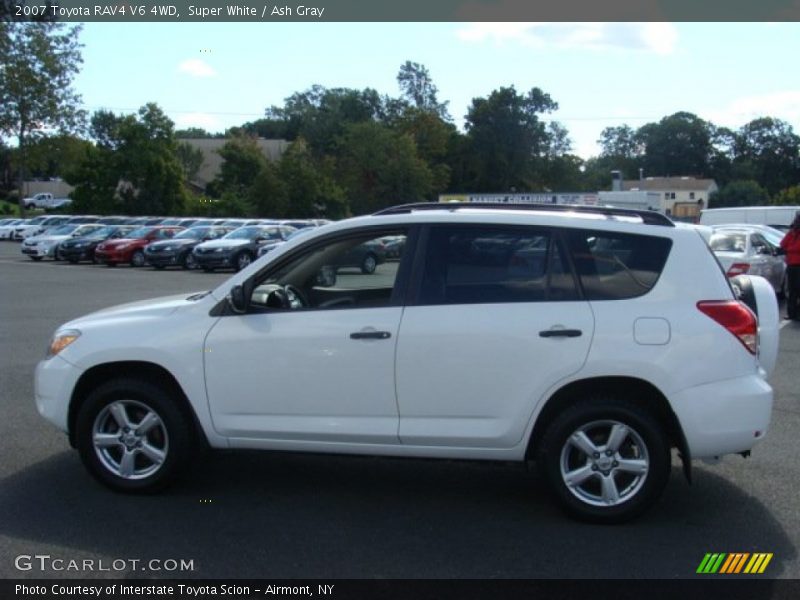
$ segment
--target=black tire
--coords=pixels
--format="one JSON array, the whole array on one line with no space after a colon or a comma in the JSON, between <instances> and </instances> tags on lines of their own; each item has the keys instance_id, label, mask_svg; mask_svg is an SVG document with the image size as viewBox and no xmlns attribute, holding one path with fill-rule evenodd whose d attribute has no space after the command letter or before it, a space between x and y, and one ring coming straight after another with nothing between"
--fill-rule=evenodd
<instances>
[{"instance_id":1,"label":"black tire","mask_svg":"<svg viewBox=\"0 0 800 600\"><path fill-rule=\"evenodd\" d=\"M659 499L668 480L671 467L670 445L663 429L651 414L637 405L624 399L612 396L594 396L568 407L549 424L542 439L537 460L556 499L568 514L580 520L607 524L624 522L639 516ZM621 433L617 451L607 455L612 430L619 424L627 428L628 434ZM581 431L591 443L592 456L569 439ZM572 473L576 480L575 486L567 486L564 473ZM644 465L644 472L634 472L629 469ZM625 468L621 466L622 461L628 461Z\"/></svg>"},{"instance_id":2,"label":"black tire","mask_svg":"<svg viewBox=\"0 0 800 600\"><path fill-rule=\"evenodd\" d=\"M249 252L245 251L237 255L234 260L235 270L238 272L250 265L253 259L253 255Z\"/></svg>"},{"instance_id":3,"label":"black tire","mask_svg":"<svg viewBox=\"0 0 800 600\"><path fill-rule=\"evenodd\" d=\"M175 400L162 388L143 380L125 378L110 381L99 386L90 393L78 411L75 434L76 445L84 465L97 480L116 491L148 493L161 489L173 481L188 461L193 444L191 420L178 406ZM136 425L141 423L149 410L160 419L141 439L140 446L135 446ZM111 409L122 407L131 427L131 433L125 433ZM129 468L133 470L129 477L122 476L124 453L132 456ZM108 446L96 447L94 441L95 431L111 440ZM146 452L163 454L163 460L157 465ZM113 440L129 435L128 445Z\"/></svg>"},{"instance_id":4,"label":"black tire","mask_svg":"<svg viewBox=\"0 0 800 600\"><path fill-rule=\"evenodd\" d=\"M146 263L143 251L141 250L137 250L132 253L131 257L130 262L131 267L143 267Z\"/></svg>"},{"instance_id":5,"label":"black tire","mask_svg":"<svg viewBox=\"0 0 800 600\"><path fill-rule=\"evenodd\" d=\"M184 256L181 262L181 264L184 269L191 270L197 269L198 265L190 249Z\"/></svg>"},{"instance_id":6,"label":"black tire","mask_svg":"<svg viewBox=\"0 0 800 600\"><path fill-rule=\"evenodd\" d=\"M368 253L364 258L360 267L363 274L370 274L374 273L377 267L378 261L376 256L372 253Z\"/></svg>"}]
</instances>

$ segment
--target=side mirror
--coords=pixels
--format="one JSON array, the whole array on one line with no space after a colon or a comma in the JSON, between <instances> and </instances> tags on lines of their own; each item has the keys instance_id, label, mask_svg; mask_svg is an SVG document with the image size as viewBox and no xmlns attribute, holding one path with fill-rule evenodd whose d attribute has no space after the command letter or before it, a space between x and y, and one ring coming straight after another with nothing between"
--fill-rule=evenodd
<instances>
[{"instance_id":1,"label":"side mirror","mask_svg":"<svg viewBox=\"0 0 800 600\"><path fill-rule=\"evenodd\" d=\"M248 305L247 296L242 285L236 285L231 290L228 299L229 304L234 312L238 314L243 314L247 311Z\"/></svg>"}]
</instances>

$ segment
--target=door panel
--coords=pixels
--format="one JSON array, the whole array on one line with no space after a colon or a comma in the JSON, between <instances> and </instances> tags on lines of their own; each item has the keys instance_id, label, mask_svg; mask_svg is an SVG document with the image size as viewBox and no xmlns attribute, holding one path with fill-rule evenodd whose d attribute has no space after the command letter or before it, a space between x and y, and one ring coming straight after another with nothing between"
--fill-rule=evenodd
<instances>
[{"instance_id":1,"label":"door panel","mask_svg":"<svg viewBox=\"0 0 800 600\"><path fill-rule=\"evenodd\" d=\"M398 414L394 386L394 355L402 307L385 307L367 309L282 312L223 317L207 336L205 348L206 383L214 427L220 434L231 437L248 438L376 443L397 443ZM351 339L351 333L371 330L388 332L390 337Z\"/></svg>"},{"instance_id":2,"label":"door panel","mask_svg":"<svg viewBox=\"0 0 800 600\"><path fill-rule=\"evenodd\" d=\"M397 355L398 400L400 411L400 438L403 443L419 445L500 448L509 448L519 443L537 402L551 386L579 370L586 359L593 332L594 322L588 303L578 301L558 303L485 304L407 307L403 317ZM558 329L580 330L582 335L575 337L561 336L541 337L540 332Z\"/></svg>"}]
</instances>

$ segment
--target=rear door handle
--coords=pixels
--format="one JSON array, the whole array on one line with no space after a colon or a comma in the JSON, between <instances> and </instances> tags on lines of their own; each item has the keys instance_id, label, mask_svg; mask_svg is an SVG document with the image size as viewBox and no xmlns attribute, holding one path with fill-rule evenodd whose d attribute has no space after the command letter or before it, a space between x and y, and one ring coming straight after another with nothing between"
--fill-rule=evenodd
<instances>
[{"instance_id":1,"label":"rear door handle","mask_svg":"<svg viewBox=\"0 0 800 600\"><path fill-rule=\"evenodd\" d=\"M557 337L568 337L570 338L579 337L583 334L581 330L573 329L550 329L550 330L539 331L539 336L544 338Z\"/></svg>"},{"instance_id":2,"label":"rear door handle","mask_svg":"<svg viewBox=\"0 0 800 600\"><path fill-rule=\"evenodd\" d=\"M391 333L387 331L361 331L357 332L350 333L350 338L355 340L368 339L387 339L391 337Z\"/></svg>"}]
</instances>

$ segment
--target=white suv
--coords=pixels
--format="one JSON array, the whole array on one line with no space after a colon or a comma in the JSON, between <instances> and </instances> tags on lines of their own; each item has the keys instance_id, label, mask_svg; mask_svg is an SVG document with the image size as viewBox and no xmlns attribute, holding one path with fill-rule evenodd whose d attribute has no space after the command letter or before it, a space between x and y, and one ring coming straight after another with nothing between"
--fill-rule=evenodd
<instances>
[{"instance_id":1,"label":"white suv","mask_svg":"<svg viewBox=\"0 0 800 600\"><path fill-rule=\"evenodd\" d=\"M739 301L702 236L657 214L616 209L422 204L404 206L326 226L284 244L210 292L135 303L95 313L59 327L35 375L38 412L66 432L93 476L114 489L133 492L154 490L173 480L196 446L444 458L537 461L558 501L571 515L597 522L619 522L638 515L658 499L670 475L671 447L677 448L689 477L691 460L747 452L768 432L773 394L765 379L776 363L779 319L775 297L765 280L754 277L745 283L755 312ZM387 236L405 238L401 257L382 261L373 272L363 272L352 259Z\"/></svg>"}]
</instances>

